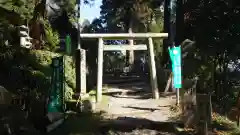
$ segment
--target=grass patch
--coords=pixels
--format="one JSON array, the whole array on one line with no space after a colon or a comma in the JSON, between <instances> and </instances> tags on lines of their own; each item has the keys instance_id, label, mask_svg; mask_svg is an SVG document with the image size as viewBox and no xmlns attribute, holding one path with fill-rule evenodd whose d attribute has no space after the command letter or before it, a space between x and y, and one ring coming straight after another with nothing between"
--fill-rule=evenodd
<instances>
[{"instance_id":1,"label":"grass patch","mask_svg":"<svg viewBox=\"0 0 240 135\"><path fill-rule=\"evenodd\" d=\"M213 113L212 116L212 124L210 128L212 129L215 134L216 132L216 135L240 135L240 128L238 127L237 126L236 122L234 122L228 119L228 118L217 113ZM178 121L180 119L181 115L180 113L180 115L174 116L170 118L172 122L173 121ZM179 131L189 132L187 133L191 132L192 129L180 128L176 129Z\"/></svg>"},{"instance_id":2,"label":"grass patch","mask_svg":"<svg viewBox=\"0 0 240 135\"><path fill-rule=\"evenodd\" d=\"M212 115L213 121L213 125L214 131L220 135L240 135L240 129L238 128L236 123L232 121L227 118L216 113L213 113L213 117Z\"/></svg>"}]
</instances>

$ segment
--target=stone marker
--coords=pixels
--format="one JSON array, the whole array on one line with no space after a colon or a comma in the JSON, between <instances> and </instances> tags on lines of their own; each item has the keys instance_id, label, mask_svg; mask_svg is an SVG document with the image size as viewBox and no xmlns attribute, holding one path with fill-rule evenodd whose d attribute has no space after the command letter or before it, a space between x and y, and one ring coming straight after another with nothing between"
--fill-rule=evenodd
<instances>
[{"instance_id":1,"label":"stone marker","mask_svg":"<svg viewBox=\"0 0 240 135\"><path fill-rule=\"evenodd\" d=\"M0 86L0 104L10 105L12 102L13 96L12 98L12 93L10 92L2 86Z\"/></svg>"}]
</instances>

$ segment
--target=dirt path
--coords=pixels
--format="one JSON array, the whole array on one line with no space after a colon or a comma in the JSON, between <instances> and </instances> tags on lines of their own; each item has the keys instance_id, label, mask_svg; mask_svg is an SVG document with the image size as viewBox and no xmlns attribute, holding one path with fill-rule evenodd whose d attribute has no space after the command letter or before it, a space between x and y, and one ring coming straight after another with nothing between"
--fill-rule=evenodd
<instances>
[{"instance_id":1,"label":"dirt path","mask_svg":"<svg viewBox=\"0 0 240 135\"><path fill-rule=\"evenodd\" d=\"M120 117L143 118L154 121L159 121L163 122L170 121L170 118L178 114L174 114L171 110L171 107L174 106L175 102L174 95L173 96L163 97L161 96L159 100L157 100L151 99L151 90L149 86L144 83L133 83L131 84L124 84L121 86L115 87L117 86L112 86L108 87L106 92L104 94L108 99L108 105L102 106L97 106L97 110L101 110L106 112L107 115L115 118Z\"/></svg>"},{"instance_id":2,"label":"dirt path","mask_svg":"<svg viewBox=\"0 0 240 135\"><path fill-rule=\"evenodd\" d=\"M96 113L95 115L83 114L77 116L69 117L67 122L62 126L66 128L63 132L63 127L61 131L55 133L50 135L79 135L81 132L81 135L145 135L193 135L184 132L178 131L177 127L183 127L183 124L177 122L169 119L175 115L170 109L175 103L174 96L162 97L158 100L151 99L151 92L150 88L146 84L140 83L131 84L124 84L121 86L116 87L109 86L103 94L103 101L106 97L108 104L99 104L95 106L96 111L103 111L107 113L100 114ZM102 118L103 115L106 118Z\"/></svg>"}]
</instances>

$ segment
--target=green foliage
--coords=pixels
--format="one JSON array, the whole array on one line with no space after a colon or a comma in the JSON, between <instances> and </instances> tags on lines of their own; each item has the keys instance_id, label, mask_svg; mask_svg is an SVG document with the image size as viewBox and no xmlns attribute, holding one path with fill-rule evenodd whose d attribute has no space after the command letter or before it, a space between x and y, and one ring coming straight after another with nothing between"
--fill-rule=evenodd
<instances>
[{"instance_id":1,"label":"green foliage","mask_svg":"<svg viewBox=\"0 0 240 135\"><path fill-rule=\"evenodd\" d=\"M74 21L76 18L76 12L75 8L76 4L76 0L68 0L64 2L67 2L63 5L65 5L64 8L68 13L69 17L71 18L75 18Z\"/></svg>"},{"instance_id":2,"label":"green foliage","mask_svg":"<svg viewBox=\"0 0 240 135\"><path fill-rule=\"evenodd\" d=\"M146 1L139 0L121 1L107 0L103 0L101 8L101 17L106 24L107 24L110 30L119 30L119 27L123 28L126 32L127 30L130 26L130 22L132 22L133 30L133 32L137 32L142 31L140 32L146 31L146 26L155 14L155 9L158 8L159 3L157 2L154 3L152 0Z\"/></svg>"},{"instance_id":3,"label":"green foliage","mask_svg":"<svg viewBox=\"0 0 240 135\"><path fill-rule=\"evenodd\" d=\"M35 4L35 0L2 0L0 3L0 7L1 7L9 11L13 11L20 15L22 18L26 19L30 19L32 16Z\"/></svg>"},{"instance_id":4,"label":"green foliage","mask_svg":"<svg viewBox=\"0 0 240 135\"><path fill-rule=\"evenodd\" d=\"M240 134L240 129L238 128L236 123L230 120L226 117L222 116L218 114L214 113L212 117L213 119L213 126L216 130L223 135L236 135Z\"/></svg>"},{"instance_id":5,"label":"green foliage","mask_svg":"<svg viewBox=\"0 0 240 135\"><path fill-rule=\"evenodd\" d=\"M35 65L35 68L39 68L37 69L41 71L47 76L50 77L51 75L51 68L50 63L51 65L51 60L52 58L60 55L60 54L55 53L47 51L43 51L37 50L39 51L33 51L31 55L34 56L31 58L35 59L35 63L32 65ZM65 76L65 93L66 99L71 99L71 96L75 90L76 86L75 82L76 78L75 71L75 66L73 62L71 57L67 56L64 56Z\"/></svg>"},{"instance_id":6,"label":"green foliage","mask_svg":"<svg viewBox=\"0 0 240 135\"><path fill-rule=\"evenodd\" d=\"M234 1L228 1L230 0L223 1L213 0L209 0L207 4L200 0L196 1L187 1L184 6L186 7L186 30L190 31L185 34L189 37L193 37L197 40L198 46L203 51L209 55L217 55L225 52L232 53L236 51L236 45L239 44L238 36L240 31L239 28L239 21L240 23L239 14L240 9Z\"/></svg>"},{"instance_id":7,"label":"green foliage","mask_svg":"<svg viewBox=\"0 0 240 135\"><path fill-rule=\"evenodd\" d=\"M125 65L124 59L126 58L120 53L110 52L106 52L108 53L104 53L104 71L107 72L117 72L119 70L123 69Z\"/></svg>"},{"instance_id":8,"label":"green foliage","mask_svg":"<svg viewBox=\"0 0 240 135\"><path fill-rule=\"evenodd\" d=\"M156 16L154 20L153 20L149 26L149 31L154 33L158 33L163 31L163 16L161 15L157 15L159 16ZM154 44L155 52L156 56L159 56L156 58L160 58L163 52L163 41L158 39L154 39L153 42L154 40Z\"/></svg>"},{"instance_id":9,"label":"green foliage","mask_svg":"<svg viewBox=\"0 0 240 135\"><path fill-rule=\"evenodd\" d=\"M61 55L47 51L43 51L39 50L31 51L18 48L19 49L7 48L6 48L0 51L1 67L0 76L2 85L11 91L16 92L19 88L20 90L24 89L28 89L33 90L40 94L44 94L44 95L48 93L50 86L50 81L52 73L50 63L51 65L51 58ZM72 58L68 56L64 56L65 62L65 77L66 79L64 83L65 83L66 89L65 95L66 99L70 99L72 94L75 89L75 69L73 65L74 65L71 59Z\"/></svg>"},{"instance_id":10,"label":"green foliage","mask_svg":"<svg viewBox=\"0 0 240 135\"><path fill-rule=\"evenodd\" d=\"M58 32L53 30L49 22L50 21L45 20L44 23L45 32L46 36L45 34L46 38L46 44L44 46L45 49L48 50L54 51L56 49L60 42L59 36Z\"/></svg>"},{"instance_id":11,"label":"green foliage","mask_svg":"<svg viewBox=\"0 0 240 135\"><path fill-rule=\"evenodd\" d=\"M195 39L197 48L195 51L195 55L199 58L194 60L191 58L184 59L184 70L189 71L200 78L200 91L209 92L213 93L213 101L218 104L221 104L222 110L227 111L234 104L234 100L236 97L236 92L239 91L235 87L239 85L239 71L235 72L230 71L228 67L229 67L230 62L234 63L235 65L239 65L239 63L234 61L239 58L240 51L238 47L239 41L239 24L240 20L239 18L240 8L237 6L236 1L232 1L226 0L227 1L210 0L205 2L200 0L194 1L187 0L184 5L185 9L184 16L185 21L184 32L184 37L191 39ZM187 76L191 74L185 75Z\"/></svg>"}]
</instances>

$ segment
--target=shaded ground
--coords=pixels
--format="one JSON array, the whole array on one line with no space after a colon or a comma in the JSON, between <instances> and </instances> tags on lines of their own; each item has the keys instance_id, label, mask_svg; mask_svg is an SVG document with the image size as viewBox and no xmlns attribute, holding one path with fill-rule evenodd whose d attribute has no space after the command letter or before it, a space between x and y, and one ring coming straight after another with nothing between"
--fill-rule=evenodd
<instances>
[{"instance_id":1,"label":"shaded ground","mask_svg":"<svg viewBox=\"0 0 240 135\"><path fill-rule=\"evenodd\" d=\"M104 92L104 96L107 100L107 104L100 104L96 105L96 113L69 114L69 116L65 123L58 128L53 132L49 133L49 135L197 135L193 130L183 130L183 123L179 122L176 122L176 118L178 115L178 113L172 111L172 107L174 106L176 101L175 94L169 93L171 94L161 95L160 100L155 100L151 99L152 96L151 91L149 86L143 83L138 82L136 83L126 84L115 86L108 86ZM228 135L226 134L222 134L222 132L228 132L232 135L239 135L237 131L235 134L235 128L221 124L222 118L213 123L212 128L214 130L209 130L209 135Z\"/></svg>"},{"instance_id":2,"label":"shaded ground","mask_svg":"<svg viewBox=\"0 0 240 135\"><path fill-rule=\"evenodd\" d=\"M59 135L76 135L80 134L93 135L187 135L186 133L178 132L176 129L177 125L182 127L183 125L175 122L169 121L169 118L173 117L174 113L170 111L171 106L175 105L175 99L170 96L162 97L158 100L151 99L152 96L151 91L149 86L144 83L137 82L137 83L126 84L115 86L108 86L104 92L104 96L107 97L107 104L100 104L96 106L96 112L101 112L90 116L89 114L81 114L77 116L71 115L66 123L61 126L67 129L63 132L62 130L58 131L56 130L54 134ZM88 127L86 126L87 124L92 126ZM80 121L84 123L79 124ZM67 126L71 124L71 127Z\"/></svg>"},{"instance_id":3,"label":"shaded ground","mask_svg":"<svg viewBox=\"0 0 240 135\"><path fill-rule=\"evenodd\" d=\"M147 91L147 86L144 84L138 83L136 84L117 86L120 88L113 88L109 89L103 94L108 98L109 104L105 105L101 105L97 106L97 111L93 113L79 113L69 112L66 114L67 118L63 124L55 130L51 132L46 134L42 134L34 129L33 125L28 121L24 120L24 114L19 109L11 108L0 107L2 109L4 109L0 111L4 119L8 117L6 120L10 120L11 125L16 126L19 128L26 127L30 129L25 132L20 131L18 135L78 135L197 135L193 130L183 130L183 123L174 121L174 120L170 118L178 116L177 114L172 112L171 108L175 103L174 96L163 96L163 94L159 100L150 99L151 96L150 91ZM213 130L209 130L209 135L239 135L240 133L237 127L235 125L237 124L227 121L225 117L220 117L217 115L213 116L214 121L210 128ZM1 123L5 121L5 120L1 119L0 124L1 127L5 127L5 123ZM0 129L0 134L4 134L1 131ZM129 89L130 86L133 89Z\"/></svg>"},{"instance_id":4,"label":"shaded ground","mask_svg":"<svg viewBox=\"0 0 240 135\"><path fill-rule=\"evenodd\" d=\"M31 123L32 122L28 120L24 117L26 116L24 112L23 112L19 106L10 106L1 104L0 107L0 134L3 135L9 135L9 133L12 133L14 135L41 135L39 131L36 130L35 125Z\"/></svg>"},{"instance_id":5,"label":"shaded ground","mask_svg":"<svg viewBox=\"0 0 240 135\"><path fill-rule=\"evenodd\" d=\"M48 135L189 135L183 132L178 132L175 127L175 126L179 126L179 125L171 123L172 122L157 122L145 119L133 118L120 118L112 120L108 120L104 119L98 114L91 115L87 114L83 114L79 115L73 115L69 116L68 120L59 128L50 134ZM127 122L123 119L128 119L128 122Z\"/></svg>"},{"instance_id":6,"label":"shaded ground","mask_svg":"<svg viewBox=\"0 0 240 135\"><path fill-rule=\"evenodd\" d=\"M161 96L160 99L156 100L151 98L152 97L152 93L150 88L147 84L139 82L136 83L126 84L115 86L109 86L105 92L104 95L108 97L108 104L104 106L97 106L97 110L106 112L106 114L111 116L115 118L120 117L124 117L145 118L154 121L162 121L160 122L168 121L170 117L173 117L173 115L177 115L171 111L171 107L175 105L176 102L174 98L175 95L169 96Z\"/></svg>"},{"instance_id":7,"label":"shaded ground","mask_svg":"<svg viewBox=\"0 0 240 135\"><path fill-rule=\"evenodd\" d=\"M153 121L146 119L135 118L129 117L120 117L116 119L104 119L100 113L88 114L83 114L83 113L80 115L74 114L70 114L66 122L54 131L48 134L49 135L195 135L197 134L192 131L186 131L180 130L178 129L183 127L184 126L180 123L168 122L159 122ZM239 135L240 132L237 132L236 128L234 129L228 124L230 123L225 123L225 125L223 121L216 120L218 121L214 121L212 126L214 126L212 132L210 130L209 135Z\"/></svg>"}]
</instances>

